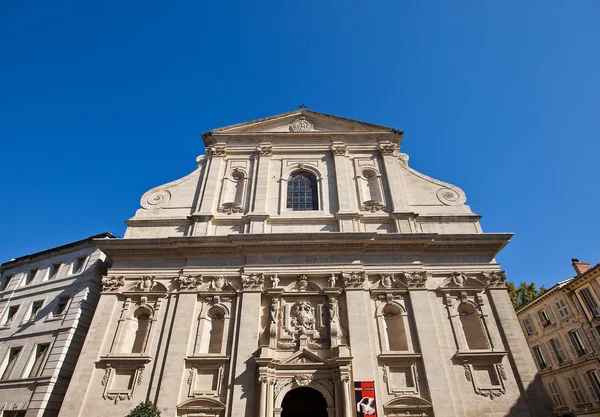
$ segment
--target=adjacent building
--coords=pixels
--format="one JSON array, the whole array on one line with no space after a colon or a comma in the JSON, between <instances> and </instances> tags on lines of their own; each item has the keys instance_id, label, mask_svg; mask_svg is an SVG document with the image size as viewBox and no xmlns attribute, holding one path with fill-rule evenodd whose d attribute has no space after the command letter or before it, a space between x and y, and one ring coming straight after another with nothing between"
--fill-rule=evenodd
<instances>
[{"instance_id":1,"label":"adjacent building","mask_svg":"<svg viewBox=\"0 0 600 417\"><path fill-rule=\"evenodd\" d=\"M106 273L108 264L106 256L98 249L95 240L115 237L107 232L82 240L15 259L0 265L0 406L2 417L48 417L57 416L91 321L101 291L101 276Z\"/></svg>"},{"instance_id":2,"label":"adjacent building","mask_svg":"<svg viewBox=\"0 0 600 417\"><path fill-rule=\"evenodd\" d=\"M465 204L466 196L460 188L427 176L410 168L407 155L400 152L403 133L394 129L302 109L292 112L213 130L202 135L207 154L196 158L197 168L187 176L145 192L123 239L96 240L98 247L114 261L103 283L97 310L62 407L60 417L125 416L137 403L149 399L157 404L163 417L231 416L284 417L304 415L336 417L361 415L442 417L493 416L549 416L552 411L504 285L505 275L495 258L512 234L482 233L478 216Z\"/></svg>"},{"instance_id":3,"label":"adjacent building","mask_svg":"<svg viewBox=\"0 0 600 417\"><path fill-rule=\"evenodd\" d=\"M587 264L574 259L573 264L577 275L555 285L546 292L517 310L518 317L543 381L544 386L551 400L556 416L568 416L597 417L600 412L600 263L592 268Z\"/></svg>"}]
</instances>

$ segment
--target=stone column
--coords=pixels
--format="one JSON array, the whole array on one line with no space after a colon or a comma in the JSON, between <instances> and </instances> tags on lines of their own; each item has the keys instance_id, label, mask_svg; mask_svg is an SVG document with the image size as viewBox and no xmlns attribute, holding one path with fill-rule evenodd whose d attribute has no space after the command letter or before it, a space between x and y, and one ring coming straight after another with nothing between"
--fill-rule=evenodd
<instances>
[{"instance_id":1,"label":"stone column","mask_svg":"<svg viewBox=\"0 0 600 417\"><path fill-rule=\"evenodd\" d=\"M438 339L436 327L433 317L434 314L438 314L437 309L432 308L429 297L429 293L424 286L421 288L411 288L409 294L423 361L433 407L436 417L452 417L462 414L455 410L450 387L443 364L451 359L445 358L440 347L442 345Z\"/></svg>"},{"instance_id":2,"label":"stone column","mask_svg":"<svg viewBox=\"0 0 600 417\"><path fill-rule=\"evenodd\" d=\"M352 357L352 368L354 381L364 380L369 381L374 380L373 364L375 359L372 354L371 334L372 330L371 321L367 319L370 315L365 301L364 284L367 278L366 273L362 272L360 273L342 274L342 278L345 289L349 332L349 341Z\"/></svg>"},{"instance_id":3,"label":"stone column","mask_svg":"<svg viewBox=\"0 0 600 417\"><path fill-rule=\"evenodd\" d=\"M221 145L215 145L206 149L210 157L207 171L208 169L205 189L200 197L198 210L193 216L197 222L194 232L194 236L202 236L210 234L210 224L215 210L220 189L218 188L222 185L221 174L223 163L223 159L226 154L226 147Z\"/></svg>"},{"instance_id":4,"label":"stone column","mask_svg":"<svg viewBox=\"0 0 600 417\"><path fill-rule=\"evenodd\" d=\"M343 405L343 417L353 417L353 402L350 396L350 376L344 373L341 377L341 385Z\"/></svg>"},{"instance_id":5,"label":"stone column","mask_svg":"<svg viewBox=\"0 0 600 417\"><path fill-rule=\"evenodd\" d=\"M266 208L270 160L272 153L272 145L269 143L261 143L256 150L256 164L259 166L254 171L257 177L252 179L253 189L251 194L253 199L252 204L252 209L248 217L250 221L250 233L266 233L266 223L268 216L266 212Z\"/></svg>"},{"instance_id":6,"label":"stone column","mask_svg":"<svg viewBox=\"0 0 600 417\"><path fill-rule=\"evenodd\" d=\"M493 287L489 288L488 292L491 305L496 321L501 324L499 328L500 334L508 351L508 359L521 392L521 398L526 404L516 404L515 407L519 407L521 413L529 411L529 415L536 417L548 416L553 415L551 406L542 384L541 378L534 363L532 356L522 331L507 291L503 284L498 284Z\"/></svg>"},{"instance_id":7,"label":"stone column","mask_svg":"<svg viewBox=\"0 0 600 417\"><path fill-rule=\"evenodd\" d=\"M179 343L171 343L165 346L167 350L163 356L165 358L163 370L157 390L157 406L162 412L169 408L171 412L175 412L174 406L179 402L178 390L168 388L179 386L181 379L182 372L185 368L185 357L194 353L190 350L188 353L188 348L190 341L189 339L195 336L198 325L197 315L195 309L197 298L196 288L189 288L181 289L178 294L173 294L172 297L177 297L176 309L173 313L174 317L169 324L171 334L176 335L189 335L188 340L180 340Z\"/></svg>"},{"instance_id":8,"label":"stone column","mask_svg":"<svg viewBox=\"0 0 600 417\"><path fill-rule=\"evenodd\" d=\"M400 171L399 163L397 159L398 149L398 145L391 142L380 142L379 147L380 153L383 160L386 173L386 185L388 189L391 200L391 208L392 213L404 212L408 212L408 205L404 193L405 191L402 186L402 179ZM392 186L392 182L401 184L400 188L395 188Z\"/></svg>"},{"instance_id":9,"label":"stone column","mask_svg":"<svg viewBox=\"0 0 600 417\"><path fill-rule=\"evenodd\" d=\"M260 389L259 412L258 417L267 417L267 396L268 378L265 376L260 376L259 379L260 385L259 389Z\"/></svg>"},{"instance_id":10,"label":"stone column","mask_svg":"<svg viewBox=\"0 0 600 417\"><path fill-rule=\"evenodd\" d=\"M261 306L261 295L264 278L260 275L242 276L243 284L243 290L240 300L239 316L238 320L239 324L238 338L234 342L235 347L233 368L235 371L233 383L233 394L231 397L230 416L234 417L241 416L253 416L257 408L254 404L254 393L257 385L256 364L253 356L259 347L259 337Z\"/></svg>"}]
</instances>

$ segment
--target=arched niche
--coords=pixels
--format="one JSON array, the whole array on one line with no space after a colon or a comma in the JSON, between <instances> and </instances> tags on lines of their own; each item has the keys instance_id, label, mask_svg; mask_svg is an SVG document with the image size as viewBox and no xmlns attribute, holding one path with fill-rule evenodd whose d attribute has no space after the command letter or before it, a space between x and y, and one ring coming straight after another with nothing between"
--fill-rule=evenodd
<instances>
[{"instance_id":1,"label":"arched niche","mask_svg":"<svg viewBox=\"0 0 600 417\"><path fill-rule=\"evenodd\" d=\"M467 349L471 350L486 349L490 348L489 342L481 319L479 310L477 306L467 301L459 303L456 307L456 312L458 316Z\"/></svg>"},{"instance_id":2,"label":"arched niche","mask_svg":"<svg viewBox=\"0 0 600 417\"><path fill-rule=\"evenodd\" d=\"M223 180L223 188L221 198L221 207L224 209L233 209L237 211L242 209L244 205L248 179L247 173L237 167L229 172L229 174Z\"/></svg>"},{"instance_id":3,"label":"arched niche","mask_svg":"<svg viewBox=\"0 0 600 417\"><path fill-rule=\"evenodd\" d=\"M382 209L385 205L384 192L380 173L373 167L365 167L360 171L360 175L356 178L359 182L360 202L363 209Z\"/></svg>"},{"instance_id":4,"label":"arched niche","mask_svg":"<svg viewBox=\"0 0 600 417\"><path fill-rule=\"evenodd\" d=\"M132 310L131 314L125 319L122 340L121 340L119 352L124 354L133 353L142 354L146 352L152 323L152 319L154 311L150 306L142 305Z\"/></svg>"},{"instance_id":5,"label":"arched niche","mask_svg":"<svg viewBox=\"0 0 600 417\"><path fill-rule=\"evenodd\" d=\"M412 352L413 348L408 317L405 307L396 301L390 301L379 305L376 311L376 317L378 325L379 333L380 346L382 353L395 352Z\"/></svg>"},{"instance_id":6,"label":"arched niche","mask_svg":"<svg viewBox=\"0 0 600 417\"><path fill-rule=\"evenodd\" d=\"M211 354L225 354L230 320L230 313L228 308L222 304L209 304L204 307L198 319L198 325L196 341L196 345L194 351L194 355Z\"/></svg>"},{"instance_id":7,"label":"arched niche","mask_svg":"<svg viewBox=\"0 0 600 417\"><path fill-rule=\"evenodd\" d=\"M432 415L432 404L426 400L419 397L409 396L404 396L400 397L396 397L383 405L385 415L408 415L418 417L428 417Z\"/></svg>"},{"instance_id":8,"label":"arched niche","mask_svg":"<svg viewBox=\"0 0 600 417\"><path fill-rule=\"evenodd\" d=\"M224 403L216 399L210 398L204 398L200 399L191 399L183 402L177 405L177 417L194 417L198 416L213 417L219 417L223 416L226 408Z\"/></svg>"}]
</instances>

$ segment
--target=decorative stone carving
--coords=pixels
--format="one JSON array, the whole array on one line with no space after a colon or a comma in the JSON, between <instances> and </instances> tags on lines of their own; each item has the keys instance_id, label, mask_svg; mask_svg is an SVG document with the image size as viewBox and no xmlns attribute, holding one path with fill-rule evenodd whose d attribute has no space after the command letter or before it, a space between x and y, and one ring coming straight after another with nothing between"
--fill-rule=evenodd
<instances>
[{"instance_id":1,"label":"decorative stone carving","mask_svg":"<svg viewBox=\"0 0 600 417\"><path fill-rule=\"evenodd\" d=\"M404 283L410 288L425 288L427 279L427 274L424 270L420 272L402 272L399 274Z\"/></svg>"},{"instance_id":2,"label":"decorative stone carving","mask_svg":"<svg viewBox=\"0 0 600 417\"><path fill-rule=\"evenodd\" d=\"M364 288L364 284L367 280L368 277L366 272L363 271L361 272L342 273L342 280L345 288Z\"/></svg>"},{"instance_id":3,"label":"decorative stone carving","mask_svg":"<svg viewBox=\"0 0 600 417\"><path fill-rule=\"evenodd\" d=\"M456 191L449 188L442 188L437 191L436 195L439 201L446 205L453 206L458 205L462 205L466 200L465 196L460 194Z\"/></svg>"},{"instance_id":4,"label":"decorative stone carving","mask_svg":"<svg viewBox=\"0 0 600 417\"><path fill-rule=\"evenodd\" d=\"M326 341L318 341L313 339L309 339L307 343L308 346L313 349L326 349L330 348L330 344Z\"/></svg>"},{"instance_id":5,"label":"decorative stone carving","mask_svg":"<svg viewBox=\"0 0 600 417\"><path fill-rule=\"evenodd\" d=\"M222 157L226 155L226 146L219 146L215 145L206 149L207 153L211 156L216 157Z\"/></svg>"},{"instance_id":6,"label":"decorative stone carving","mask_svg":"<svg viewBox=\"0 0 600 417\"><path fill-rule=\"evenodd\" d=\"M283 388L292 383L292 379L290 378L285 378L287 379L283 379L277 380L273 388L275 398L280 393Z\"/></svg>"},{"instance_id":7,"label":"decorative stone carving","mask_svg":"<svg viewBox=\"0 0 600 417\"><path fill-rule=\"evenodd\" d=\"M180 290L186 291L190 291L197 290L199 286L203 283L203 279L202 275L188 275L186 276L180 276L178 279Z\"/></svg>"},{"instance_id":8,"label":"decorative stone carving","mask_svg":"<svg viewBox=\"0 0 600 417\"><path fill-rule=\"evenodd\" d=\"M465 376L467 380L467 381L472 382L472 375L471 370L468 364L466 363L463 364L463 365Z\"/></svg>"},{"instance_id":9,"label":"decorative stone carving","mask_svg":"<svg viewBox=\"0 0 600 417\"><path fill-rule=\"evenodd\" d=\"M502 363L498 363L500 364L497 364L497 368L500 375L503 380L507 380L507 376L504 368Z\"/></svg>"},{"instance_id":10,"label":"decorative stone carving","mask_svg":"<svg viewBox=\"0 0 600 417\"><path fill-rule=\"evenodd\" d=\"M315 327L315 318L314 309L310 302L306 301L301 301L295 303L292 307L290 313L291 318L292 316L291 324L294 328L302 334L309 330L313 330Z\"/></svg>"},{"instance_id":11,"label":"decorative stone carving","mask_svg":"<svg viewBox=\"0 0 600 417\"><path fill-rule=\"evenodd\" d=\"M292 123L290 127L291 131L296 132L307 132L314 131L314 127L312 123L309 121L303 116L301 116Z\"/></svg>"},{"instance_id":12,"label":"decorative stone carving","mask_svg":"<svg viewBox=\"0 0 600 417\"><path fill-rule=\"evenodd\" d=\"M308 277L305 275L301 275L298 280L296 286L299 292L300 291L306 291L306 290L308 286Z\"/></svg>"},{"instance_id":13,"label":"decorative stone carving","mask_svg":"<svg viewBox=\"0 0 600 417\"><path fill-rule=\"evenodd\" d=\"M241 279L242 279L243 290L262 290L264 286L264 273L254 274L255 273L248 275L242 275Z\"/></svg>"},{"instance_id":14,"label":"decorative stone carving","mask_svg":"<svg viewBox=\"0 0 600 417\"><path fill-rule=\"evenodd\" d=\"M256 152L258 156L266 156L270 157L272 154L272 145L270 145L262 144L256 148Z\"/></svg>"},{"instance_id":15,"label":"decorative stone carving","mask_svg":"<svg viewBox=\"0 0 600 417\"><path fill-rule=\"evenodd\" d=\"M454 284L455 285L462 288L467 283L468 279L464 274L465 273L457 272L456 271L451 273L451 279Z\"/></svg>"},{"instance_id":16,"label":"decorative stone carving","mask_svg":"<svg viewBox=\"0 0 600 417\"><path fill-rule=\"evenodd\" d=\"M138 281L138 286L141 290L145 292L149 292L156 286L155 277L153 276L142 276L139 282Z\"/></svg>"},{"instance_id":17,"label":"decorative stone carving","mask_svg":"<svg viewBox=\"0 0 600 417\"><path fill-rule=\"evenodd\" d=\"M397 144L389 143L380 143L379 146L379 150L382 156L389 155L394 156L397 154L398 150L398 146Z\"/></svg>"},{"instance_id":18,"label":"decorative stone carving","mask_svg":"<svg viewBox=\"0 0 600 417\"><path fill-rule=\"evenodd\" d=\"M493 288L504 288L504 282L506 279L506 271L494 271L492 272L488 273L482 272L483 281L484 281L488 287Z\"/></svg>"},{"instance_id":19,"label":"decorative stone carving","mask_svg":"<svg viewBox=\"0 0 600 417\"><path fill-rule=\"evenodd\" d=\"M277 274L276 274L271 277L271 279L272 287L274 288L278 287L280 280Z\"/></svg>"},{"instance_id":20,"label":"decorative stone carving","mask_svg":"<svg viewBox=\"0 0 600 417\"><path fill-rule=\"evenodd\" d=\"M362 211L369 211L373 213L377 212L378 211L382 211L386 209L386 206L384 205L379 201L371 200L369 200L362 203L361 208Z\"/></svg>"},{"instance_id":21,"label":"decorative stone carving","mask_svg":"<svg viewBox=\"0 0 600 417\"><path fill-rule=\"evenodd\" d=\"M342 156L346 155L347 149L347 148L345 144L335 144L331 146L331 151L334 156Z\"/></svg>"},{"instance_id":22,"label":"decorative stone carving","mask_svg":"<svg viewBox=\"0 0 600 417\"><path fill-rule=\"evenodd\" d=\"M210 288L216 291L221 291L227 284L228 286L228 281L226 277L222 275L218 275L211 279Z\"/></svg>"},{"instance_id":23,"label":"decorative stone carving","mask_svg":"<svg viewBox=\"0 0 600 417\"><path fill-rule=\"evenodd\" d=\"M390 288L393 286L394 280L394 274L390 273L383 273L385 274L380 274L380 285L386 288Z\"/></svg>"},{"instance_id":24,"label":"decorative stone carving","mask_svg":"<svg viewBox=\"0 0 600 417\"><path fill-rule=\"evenodd\" d=\"M319 384L327 390L332 397L334 397L334 384L331 380L327 379L317 379L312 381L315 382Z\"/></svg>"},{"instance_id":25,"label":"decorative stone carving","mask_svg":"<svg viewBox=\"0 0 600 417\"><path fill-rule=\"evenodd\" d=\"M167 190L160 190L152 191L146 194L142 197L141 204L143 208L152 210L153 209L157 209L162 207L166 205L170 201L171 197L171 193Z\"/></svg>"},{"instance_id":26,"label":"decorative stone carving","mask_svg":"<svg viewBox=\"0 0 600 417\"><path fill-rule=\"evenodd\" d=\"M189 374L187 382L188 385L192 385L193 378L197 368L191 367L189 371Z\"/></svg>"},{"instance_id":27,"label":"decorative stone carving","mask_svg":"<svg viewBox=\"0 0 600 417\"><path fill-rule=\"evenodd\" d=\"M277 342L277 346L282 349L292 349L296 348L297 344L298 344L296 340L280 340Z\"/></svg>"},{"instance_id":28,"label":"decorative stone carving","mask_svg":"<svg viewBox=\"0 0 600 417\"><path fill-rule=\"evenodd\" d=\"M143 378L145 370L145 367L141 367L139 368L138 369L138 373L136 381L137 385L141 385L142 381L143 383Z\"/></svg>"},{"instance_id":29,"label":"decorative stone carving","mask_svg":"<svg viewBox=\"0 0 600 417\"><path fill-rule=\"evenodd\" d=\"M297 384L301 386L305 386L309 385L312 380L312 375L306 374L299 374L294 376L294 379Z\"/></svg>"},{"instance_id":30,"label":"decorative stone carving","mask_svg":"<svg viewBox=\"0 0 600 417\"><path fill-rule=\"evenodd\" d=\"M103 277L102 280L103 291L117 291L121 286L122 288L125 284L125 277L123 276L106 276L108 277Z\"/></svg>"},{"instance_id":31,"label":"decorative stone carving","mask_svg":"<svg viewBox=\"0 0 600 417\"><path fill-rule=\"evenodd\" d=\"M404 153L400 153L398 156L398 158L402 163L407 164L409 160L409 155Z\"/></svg>"},{"instance_id":32,"label":"decorative stone carving","mask_svg":"<svg viewBox=\"0 0 600 417\"><path fill-rule=\"evenodd\" d=\"M105 373L101 382L102 386L106 386L109 380L112 370L112 369L109 364L108 366L105 368Z\"/></svg>"},{"instance_id":33,"label":"decorative stone carving","mask_svg":"<svg viewBox=\"0 0 600 417\"><path fill-rule=\"evenodd\" d=\"M332 273L330 277L328 279L328 286L332 288L335 287L337 279L337 277Z\"/></svg>"},{"instance_id":34,"label":"decorative stone carving","mask_svg":"<svg viewBox=\"0 0 600 417\"><path fill-rule=\"evenodd\" d=\"M223 203L218 209L218 212L225 213L229 215L233 214L234 213L242 213L244 209L243 208L241 204L234 202L225 202L227 203Z\"/></svg>"}]
</instances>

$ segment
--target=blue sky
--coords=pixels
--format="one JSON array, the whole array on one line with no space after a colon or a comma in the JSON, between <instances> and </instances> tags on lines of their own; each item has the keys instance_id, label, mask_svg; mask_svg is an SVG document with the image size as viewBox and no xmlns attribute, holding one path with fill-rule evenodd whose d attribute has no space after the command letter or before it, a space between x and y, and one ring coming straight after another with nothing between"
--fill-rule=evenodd
<instances>
[{"instance_id":1,"label":"blue sky","mask_svg":"<svg viewBox=\"0 0 600 417\"><path fill-rule=\"evenodd\" d=\"M405 131L402 151L409 154L412 168L465 189L472 211L483 215L482 224L485 232L515 232L513 240L498 258L512 280L550 284L573 275L571 257L594 264L600 261L597 241L600 234L597 162L599 150L597 127L600 90L600 46L599 2L595 1L412 1L362 2L348 0L324 2L239 1L219 2L40 2L4 2L0 7L0 137L2 153L0 224L0 262L107 230L124 235L124 219L133 216L142 194L148 189L183 176L195 168L195 157L204 152L199 134L212 128L293 110L302 102L313 110L390 126Z\"/></svg>"}]
</instances>

